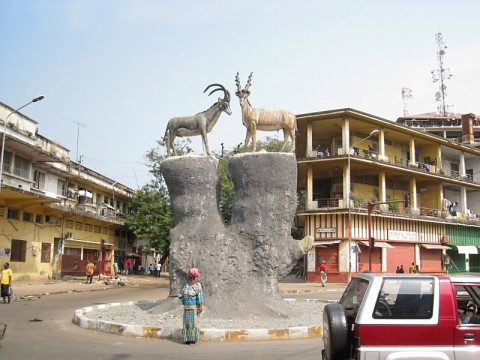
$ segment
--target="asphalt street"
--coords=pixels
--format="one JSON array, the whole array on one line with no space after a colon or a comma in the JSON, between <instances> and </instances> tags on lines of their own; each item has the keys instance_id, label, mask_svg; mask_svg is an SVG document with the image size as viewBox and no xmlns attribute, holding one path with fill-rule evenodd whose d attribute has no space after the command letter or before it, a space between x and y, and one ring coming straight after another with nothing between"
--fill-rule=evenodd
<instances>
[{"instance_id":1,"label":"asphalt street","mask_svg":"<svg viewBox=\"0 0 480 360\"><path fill-rule=\"evenodd\" d=\"M49 360L54 359L110 359L115 360L165 358L172 359L260 359L264 360L283 359L319 359L322 346L320 338L314 338L302 340L234 342L200 342L195 346L187 346L178 341L128 337L108 334L80 328L72 323L73 310L87 306L106 303L142 300L162 299L169 295L168 278L153 280L147 277L144 281L139 277L123 288L98 282L90 286L78 280L44 283L17 283L14 287L17 298L10 304L0 304L0 322L8 324L4 340L0 340L0 358L12 360L21 359ZM306 297L320 296L319 291L331 297L334 293L340 294L344 285L340 284L337 290L326 288L320 289L312 284L287 282L279 285L285 297L300 296Z\"/></svg>"}]
</instances>

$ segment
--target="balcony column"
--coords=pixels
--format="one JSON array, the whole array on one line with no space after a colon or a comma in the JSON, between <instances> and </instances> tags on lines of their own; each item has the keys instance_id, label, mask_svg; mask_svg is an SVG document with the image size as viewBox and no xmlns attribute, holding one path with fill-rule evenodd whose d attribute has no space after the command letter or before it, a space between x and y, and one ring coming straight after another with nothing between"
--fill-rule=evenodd
<instances>
[{"instance_id":1,"label":"balcony column","mask_svg":"<svg viewBox=\"0 0 480 360\"><path fill-rule=\"evenodd\" d=\"M460 153L459 162L459 175L463 177L464 176L466 175L465 164L465 156L464 152L462 152Z\"/></svg>"},{"instance_id":2,"label":"balcony column","mask_svg":"<svg viewBox=\"0 0 480 360\"><path fill-rule=\"evenodd\" d=\"M312 165L310 164L308 165L307 174L307 183L306 204L306 208L308 209L317 208L318 206L319 205L314 206L313 201L313 174Z\"/></svg>"},{"instance_id":3,"label":"balcony column","mask_svg":"<svg viewBox=\"0 0 480 360\"><path fill-rule=\"evenodd\" d=\"M386 194L386 180L385 171L380 171L379 175L379 201L381 202L385 202L387 201Z\"/></svg>"},{"instance_id":4,"label":"balcony column","mask_svg":"<svg viewBox=\"0 0 480 360\"><path fill-rule=\"evenodd\" d=\"M379 160L385 160L385 137L384 139L385 134L383 129L380 129L379 136L378 141L379 139Z\"/></svg>"},{"instance_id":5,"label":"balcony column","mask_svg":"<svg viewBox=\"0 0 480 360\"><path fill-rule=\"evenodd\" d=\"M308 158L309 157L316 157L316 154L314 155L313 156L314 150L312 147L312 123L310 122L308 122L307 127L307 135L306 142L307 140L306 147L306 152L305 156Z\"/></svg>"},{"instance_id":6,"label":"balcony column","mask_svg":"<svg viewBox=\"0 0 480 360\"><path fill-rule=\"evenodd\" d=\"M462 213L465 214L467 213L468 204L467 203L467 194L466 187L464 186L462 186L460 190L460 208Z\"/></svg>"},{"instance_id":7,"label":"balcony column","mask_svg":"<svg viewBox=\"0 0 480 360\"><path fill-rule=\"evenodd\" d=\"M344 154L347 154L347 152L350 147L350 133L349 120L346 116L342 117L342 146L344 150Z\"/></svg>"},{"instance_id":8,"label":"balcony column","mask_svg":"<svg viewBox=\"0 0 480 360\"><path fill-rule=\"evenodd\" d=\"M414 166L416 163L415 143L415 142L414 138L411 138L409 142L410 154L410 165Z\"/></svg>"},{"instance_id":9,"label":"balcony column","mask_svg":"<svg viewBox=\"0 0 480 360\"><path fill-rule=\"evenodd\" d=\"M436 168L437 172L440 172L442 169L442 163L443 165L442 158L442 154L441 147L442 146L438 145L436 151Z\"/></svg>"},{"instance_id":10,"label":"balcony column","mask_svg":"<svg viewBox=\"0 0 480 360\"><path fill-rule=\"evenodd\" d=\"M411 205L411 209L416 210L417 210L417 189L416 178L412 178L410 181L410 195Z\"/></svg>"}]
</instances>

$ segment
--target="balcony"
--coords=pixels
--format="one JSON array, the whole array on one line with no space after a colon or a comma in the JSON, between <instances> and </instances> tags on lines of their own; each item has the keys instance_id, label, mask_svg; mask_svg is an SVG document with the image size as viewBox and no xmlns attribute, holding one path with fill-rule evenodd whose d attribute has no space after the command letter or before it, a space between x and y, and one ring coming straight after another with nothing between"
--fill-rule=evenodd
<instances>
[{"instance_id":1,"label":"balcony","mask_svg":"<svg viewBox=\"0 0 480 360\"><path fill-rule=\"evenodd\" d=\"M438 221L450 223L459 223L480 226L480 214L466 214L458 212L453 216L446 211L436 209L420 207L416 209L408 208L404 208L401 203L394 203L390 204L382 204L374 208L373 212L380 215ZM300 205L296 208L298 213L312 213L347 212L348 210L346 199L330 198L325 198L307 202L304 206ZM351 206L350 211L353 213L362 213L367 214L368 208L368 202L351 199Z\"/></svg>"},{"instance_id":2,"label":"balcony","mask_svg":"<svg viewBox=\"0 0 480 360\"><path fill-rule=\"evenodd\" d=\"M419 162L414 162L408 159L400 157L387 155L381 156L377 152L367 149L360 149L355 147L351 150L350 159L367 159L376 162L393 165L405 169L417 171L421 173L428 173L437 175L445 178L466 181L471 183L480 184L480 176L476 175L461 175L458 171L447 169L443 169L436 165L435 165L437 161L433 161L435 164L430 164ZM343 148L338 148L333 154L329 152L328 148L321 151L310 151L308 158L298 158L298 161L315 159L322 160L338 158L346 158L349 156L344 152Z\"/></svg>"}]
</instances>

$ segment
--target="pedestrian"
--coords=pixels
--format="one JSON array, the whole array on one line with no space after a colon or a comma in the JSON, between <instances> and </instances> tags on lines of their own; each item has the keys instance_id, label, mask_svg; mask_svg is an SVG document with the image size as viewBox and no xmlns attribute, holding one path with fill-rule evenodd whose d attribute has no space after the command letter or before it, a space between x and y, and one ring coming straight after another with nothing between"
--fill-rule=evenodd
<instances>
[{"instance_id":1,"label":"pedestrian","mask_svg":"<svg viewBox=\"0 0 480 360\"><path fill-rule=\"evenodd\" d=\"M402 264L400 267L400 271L398 272L403 273L404 273L404 267Z\"/></svg>"},{"instance_id":2,"label":"pedestrian","mask_svg":"<svg viewBox=\"0 0 480 360\"><path fill-rule=\"evenodd\" d=\"M9 264L7 261L4 265L4 269L2 270L0 282L1 286L1 296L3 297L4 303L9 304L11 300L12 290L11 286L13 273L11 269L9 268Z\"/></svg>"},{"instance_id":3,"label":"pedestrian","mask_svg":"<svg viewBox=\"0 0 480 360\"><path fill-rule=\"evenodd\" d=\"M124 275L128 275L129 265L129 259L127 258L125 258L123 262L124 270Z\"/></svg>"},{"instance_id":4,"label":"pedestrian","mask_svg":"<svg viewBox=\"0 0 480 360\"><path fill-rule=\"evenodd\" d=\"M159 260L156 265L156 271L155 273L156 277L160 277L161 269L162 264L161 263Z\"/></svg>"},{"instance_id":5,"label":"pedestrian","mask_svg":"<svg viewBox=\"0 0 480 360\"><path fill-rule=\"evenodd\" d=\"M152 276L156 275L155 274L155 267L153 263L150 263L149 268L149 274Z\"/></svg>"},{"instance_id":6,"label":"pedestrian","mask_svg":"<svg viewBox=\"0 0 480 360\"><path fill-rule=\"evenodd\" d=\"M397 266L396 269L396 273L400 273L400 266Z\"/></svg>"},{"instance_id":7,"label":"pedestrian","mask_svg":"<svg viewBox=\"0 0 480 360\"><path fill-rule=\"evenodd\" d=\"M419 266L420 265L415 265L415 271L413 272L417 273L420 273Z\"/></svg>"},{"instance_id":8,"label":"pedestrian","mask_svg":"<svg viewBox=\"0 0 480 360\"><path fill-rule=\"evenodd\" d=\"M184 343L190 345L195 345L199 338L200 332L200 327L198 321L198 316L203 312L203 292L201 283L196 280L200 275L200 271L196 268L190 268L187 273L188 279L180 294L176 295L171 295L171 297L178 297L181 303L184 307L183 324L182 332Z\"/></svg>"},{"instance_id":9,"label":"pedestrian","mask_svg":"<svg viewBox=\"0 0 480 360\"><path fill-rule=\"evenodd\" d=\"M415 264L413 261L409 268L409 273L415 273Z\"/></svg>"},{"instance_id":10,"label":"pedestrian","mask_svg":"<svg viewBox=\"0 0 480 360\"><path fill-rule=\"evenodd\" d=\"M86 266L86 271L87 279L86 283L92 284L93 277L95 266L90 260Z\"/></svg>"},{"instance_id":11,"label":"pedestrian","mask_svg":"<svg viewBox=\"0 0 480 360\"><path fill-rule=\"evenodd\" d=\"M322 286L324 288L327 281L326 263L326 262L327 261L323 260L320 266L320 278Z\"/></svg>"},{"instance_id":12,"label":"pedestrian","mask_svg":"<svg viewBox=\"0 0 480 360\"><path fill-rule=\"evenodd\" d=\"M116 261L114 261L113 265L114 273L115 277L117 275L119 271L118 262Z\"/></svg>"}]
</instances>

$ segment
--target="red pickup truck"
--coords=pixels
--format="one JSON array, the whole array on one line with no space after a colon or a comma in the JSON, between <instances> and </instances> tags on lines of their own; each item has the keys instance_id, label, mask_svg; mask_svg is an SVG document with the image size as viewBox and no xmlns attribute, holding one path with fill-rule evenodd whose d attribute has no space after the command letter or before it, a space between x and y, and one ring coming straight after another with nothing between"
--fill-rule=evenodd
<instances>
[{"instance_id":1,"label":"red pickup truck","mask_svg":"<svg viewBox=\"0 0 480 360\"><path fill-rule=\"evenodd\" d=\"M323 335L324 349L321 356L325 360L398 360L403 359L440 360L480 360L480 275L467 274L463 275L442 276L422 274L409 275L362 273L356 275L351 279L338 303L325 305L323 317Z\"/></svg>"}]
</instances>

